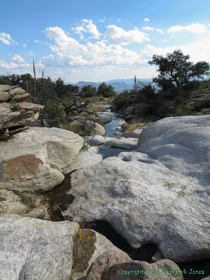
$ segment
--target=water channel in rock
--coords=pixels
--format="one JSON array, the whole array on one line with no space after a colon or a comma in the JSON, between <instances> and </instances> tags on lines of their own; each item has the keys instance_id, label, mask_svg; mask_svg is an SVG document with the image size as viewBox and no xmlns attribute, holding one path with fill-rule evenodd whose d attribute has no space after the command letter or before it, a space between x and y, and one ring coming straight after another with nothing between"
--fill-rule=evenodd
<instances>
[{"instance_id":1,"label":"water channel in rock","mask_svg":"<svg viewBox=\"0 0 210 280\"><path fill-rule=\"evenodd\" d=\"M136 249L132 248L125 239L114 230L110 224L104 221L96 221L93 223L87 223L85 228L89 228L94 230L104 235L108 239L116 246L125 252L134 260L147 261L145 262L151 263L153 262L153 258L155 254L158 250L154 244L146 244ZM61 212L67 209L71 204L75 198L73 195L68 194L71 188L71 172L65 176L64 181L59 185L54 188L50 191L44 194L45 199L47 200L50 206L50 213L52 221L63 221L64 217L62 216ZM186 263L177 263L181 270L194 271L204 271L204 274L200 275L196 274L187 274L183 275L184 280L199 280L209 275L210 275L210 259L205 259L205 260ZM117 131L121 131L120 125L125 122L123 118L115 116L110 123L106 123L106 136L110 137L113 133ZM105 145L101 145L98 152L103 156L103 159L107 157L116 156L121 152L126 152L132 151L123 149L106 147Z\"/></svg>"}]
</instances>

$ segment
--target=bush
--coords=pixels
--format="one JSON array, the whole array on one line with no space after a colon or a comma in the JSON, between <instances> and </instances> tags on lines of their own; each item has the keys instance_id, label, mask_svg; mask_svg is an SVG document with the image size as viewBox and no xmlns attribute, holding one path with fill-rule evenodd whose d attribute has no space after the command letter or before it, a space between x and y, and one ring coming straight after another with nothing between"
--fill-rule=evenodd
<instances>
[{"instance_id":1,"label":"bush","mask_svg":"<svg viewBox=\"0 0 210 280\"><path fill-rule=\"evenodd\" d=\"M131 94L127 91L125 91L121 93L116 96L113 101L113 105L117 107L117 109L123 108L126 104L126 102L127 98L131 96Z\"/></svg>"},{"instance_id":2,"label":"bush","mask_svg":"<svg viewBox=\"0 0 210 280\"><path fill-rule=\"evenodd\" d=\"M184 104L186 105L179 105L177 108L176 114L181 116L186 115L191 115L196 113L194 112L193 111L194 107L188 103Z\"/></svg>"},{"instance_id":3,"label":"bush","mask_svg":"<svg viewBox=\"0 0 210 280\"><path fill-rule=\"evenodd\" d=\"M56 117L55 119L49 120L49 126L51 127L55 127L60 128L61 123L60 122L60 118Z\"/></svg>"}]
</instances>

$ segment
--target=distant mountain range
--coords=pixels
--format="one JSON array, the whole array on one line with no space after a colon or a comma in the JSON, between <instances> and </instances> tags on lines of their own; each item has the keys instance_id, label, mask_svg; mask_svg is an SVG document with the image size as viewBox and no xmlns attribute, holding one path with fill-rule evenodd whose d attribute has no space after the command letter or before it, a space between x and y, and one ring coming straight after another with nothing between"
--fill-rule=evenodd
<instances>
[{"instance_id":1,"label":"distant mountain range","mask_svg":"<svg viewBox=\"0 0 210 280\"><path fill-rule=\"evenodd\" d=\"M104 82L109 85L112 85L117 93L119 93L125 90L132 90L134 86L134 78L130 78L132 79L120 79L105 81ZM91 82L80 81L77 83L64 83L66 84L70 84L78 86L80 89L84 86L87 85L91 85L97 88L98 88L101 83L104 83L102 82L97 82L99 83ZM137 81L141 81L152 82L152 79L137 79Z\"/></svg>"}]
</instances>

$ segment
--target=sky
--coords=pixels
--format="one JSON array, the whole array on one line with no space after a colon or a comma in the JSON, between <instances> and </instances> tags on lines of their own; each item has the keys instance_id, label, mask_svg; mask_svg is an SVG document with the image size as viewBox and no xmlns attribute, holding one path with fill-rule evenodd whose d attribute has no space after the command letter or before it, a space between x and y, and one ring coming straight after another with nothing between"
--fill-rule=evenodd
<instances>
[{"instance_id":1,"label":"sky","mask_svg":"<svg viewBox=\"0 0 210 280\"><path fill-rule=\"evenodd\" d=\"M49 77L53 80L60 78L66 83L76 83L80 81L98 82L116 79L129 79L135 76L139 79L149 79L157 76L157 66L147 64L154 54L166 56L167 54L179 49L186 55L190 55L190 61L194 62L203 61L210 62L210 0L116 0L41 0L31 1L21 0L17 1L8 0L1 3L0 31L0 75L33 73L33 59L35 63L37 77L41 77L41 73L44 69L45 77Z\"/></svg>"}]
</instances>

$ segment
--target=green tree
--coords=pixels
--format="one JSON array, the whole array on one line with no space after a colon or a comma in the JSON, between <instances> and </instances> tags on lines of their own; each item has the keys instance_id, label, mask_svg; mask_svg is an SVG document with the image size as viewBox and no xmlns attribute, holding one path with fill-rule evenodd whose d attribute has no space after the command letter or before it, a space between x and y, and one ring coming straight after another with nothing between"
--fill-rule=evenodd
<instances>
[{"instance_id":1,"label":"green tree","mask_svg":"<svg viewBox=\"0 0 210 280\"><path fill-rule=\"evenodd\" d=\"M91 85L86 85L82 87L81 91L81 95L84 97L91 97L96 96L96 87L94 87Z\"/></svg>"},{"instance_id":2,"label":"green tree","mask_svg":"<svg viewBox=\"0 0 210 280\"><path fill-rule=\"evenodd\" d=\"M103 83L99 85L97 93L97 95L102 95L102 96L107 98L108 97L116 96L116 92L114 91L114 87L110 85L107 85L104 81Z\"/></svg>"},{"instance_id":3,"label":"green tree","mask_svg":"<svg viewBox=\"0 0 210 280\"><path fill-rule=\"evenodd\" d=\"M198 79L203 79L203 75L209 75L210 65L206 62L198 62L194 65L192 62L188 61L190 57L189 55L184 55L181 50L175 50L172 54L168 54L164 57L160 55L153 55L153 59L147 63L158 66L159 75L153 79L153 82L157 83L159 87L160 87L164 90L169 89L175 87L178 89L190 89L194 87L198 84Z\"/></svg>"},{"instance_id":4,"label":"green tree","mask_svg":"<svg viewBox=\"0 0 210 280\"><path fill-rule=\"evenodd\" d=\"M9 76L0 75L0 84L8 85L12 86L12 83L8 77Z\"/></svg>"}]
</instances>

